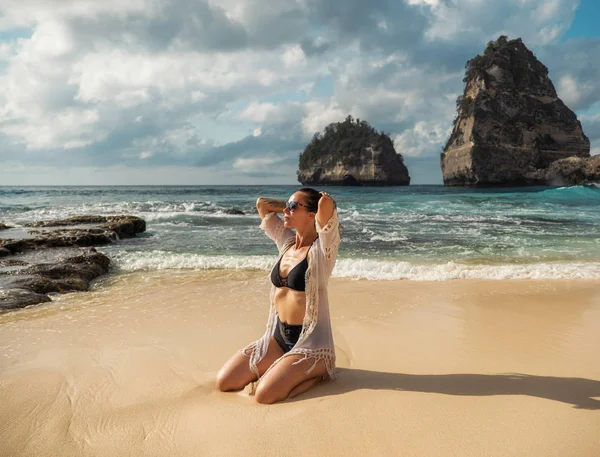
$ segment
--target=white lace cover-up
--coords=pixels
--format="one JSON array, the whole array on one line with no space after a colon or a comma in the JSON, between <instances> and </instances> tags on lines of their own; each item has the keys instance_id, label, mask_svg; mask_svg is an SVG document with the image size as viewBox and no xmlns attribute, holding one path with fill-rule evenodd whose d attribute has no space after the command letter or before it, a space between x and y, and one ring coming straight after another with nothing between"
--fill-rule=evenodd
<instances>
[{"instance_id":1,"label":"white lace cover-up","mask_svg":"<svg viewBox=\"0 0 600 457\"><path fill-rule=\"evenodd\" d=\"M303 356L294 365L311 358L314 362L305 374L310 374L320 360L324 361L330 379L335 379L335 353L328 302L328 280L335 265L340 240L339 231L339 221L336 209L334 214L323 228L316 220L316 229L319 236L313 243L308 253L308 266L305 276L306 309L301 333L297 342L291 350L283 355L272 364L268 371L286 356L297 355ZM264 335L241 350L249 359L250 370L259 378L258 364L266 355L270 339L274 334L277 318L274 298L276 287L271 285L269 317ZM285 228L282 219L272 212L265 216L260 227L276 244L279 250L278 262L286 250L295 243L295 234L291 229Z\"/></svg>"}]
</instances>

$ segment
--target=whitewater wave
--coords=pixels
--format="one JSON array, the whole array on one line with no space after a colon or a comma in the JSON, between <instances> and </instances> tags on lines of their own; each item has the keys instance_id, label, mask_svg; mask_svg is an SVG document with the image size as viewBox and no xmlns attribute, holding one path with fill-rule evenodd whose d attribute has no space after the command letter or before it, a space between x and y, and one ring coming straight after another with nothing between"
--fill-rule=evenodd
<instances>
[{"instance_id":1,"label":"whitewater wave","mask_svg":"<svg viewBox=\"0 0 600 457\"><path fill-rule=\"evenodd\" d=\"M230 269L267 270L273 266L273 256L210 256L188 253L173 253L157 250L145 252L118 252L111 254L115 267L119 270L127 271L150 270L181 269L194 269L198 270L209 269Z\"/></svg>"},{"instance_id":2,"label":"whitewater wave","mask_svg":"<svg viewBox=\"0 0 600 457\"><path fill-rule=\"evenodd\" d=\"M413 264L408 262L365 259L339 259L333 272L333 277L373 280L392 280L441 281L457 279L489 279L493 280L514 279L600 279L600 263L544 263L513 265L470 265L451 262L435 264ZM275 258L271 256L210 256L186 253L172 253L157 250L146 252L117 252L112 255L117 270L127 271L184 269L221 269L268 270L272 268Z\"/></svg>"},{"instance_id":3,"label":"whitewater wave","mask_svg":"<svg viewBox=\"0 0 600 457\"><path fill-rule=\"evenodd\" d=\"M150 223L176 220L187 217L193 219L211 217L222 219L252 217L258 217L255 213L249 212L248 208L243 208L245 216L225 213L232 206L219 204L211 201L191 201L175 202L147 201L140 202L89 203L71 206L67 205L63 206L34 208L26 207L4 207L6 212L13 212L13 223L24 223L41 220L60 219L84 215L94 214L107 216L107 215L130 214L143 218Z\"/></svg>"},{"instance_id":4,"label":"whitewater wave","mask_svg":"<svg viewBox=\"0 0 600 457\"><path fill-rule=\"evenodd\" d=\"M339 259L332 276L372 280L397 280L402 279L422 281L439 281L457 279L491 279L495 280L514 279L600 279L600 264L596 263L543 263L523 265L469 265L452 262L436 264L419 265L406 262L355 259Z\"/></svg>"},{"instance_id":5,"label":"whitewater wave","mask_svg":"<svg viewBox=\"0 0 600 457\"><path fill-rule=\"evenodd\" d=\"M600 195L597 191L600 189L600 184L596 183L590 183L582 185L565 186L552 189L548 189L541 192L544 197L557 197L564 198L568 196L575 198L576 197L594 197L598 198Z\"/></svg>"},{"instance_id":6,"label":"whitewater wave","mask_svg":"<svg viewBox=\"0 0 600 457\"><path fill-rule=\"evenodd\" d=\"M369 240L371 242L377 242L375 241L385 242L406 241L410 238L408 236L402 235L396 232L392 232L387 234L375 235L371 236Z\"/></svg>"}]
</instances>

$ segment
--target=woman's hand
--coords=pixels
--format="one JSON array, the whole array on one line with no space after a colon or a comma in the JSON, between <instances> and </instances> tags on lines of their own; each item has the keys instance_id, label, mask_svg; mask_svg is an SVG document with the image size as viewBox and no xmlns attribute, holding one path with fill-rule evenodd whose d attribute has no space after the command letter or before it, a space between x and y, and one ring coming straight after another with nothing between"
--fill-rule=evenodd
<instances>
[{"instance_id":1,"label":"woman's hand","mask_svg":"<svg viewBox=\"0 0 600 457\"><path fill-rule=\"evenodd\" d=\"M320 198L319 203L320 204L322 200L330 200L333 204L335 209L337 206L335 202L328 192L320 192L321 196L321 200Z\"/></svg>"},{"instance_id":2,"label":"woman's hand","mask_svg":"<svg viewBox=\"0 0 600 457\"><path fill-rule=\"evenodd\" d=\"M335 201L332 198L327 192L320 192L321 196L318 203L318 210L316 216L318 222L321 227L325 226L332 216L336 207Z\"/></svg>"}]
</instances>

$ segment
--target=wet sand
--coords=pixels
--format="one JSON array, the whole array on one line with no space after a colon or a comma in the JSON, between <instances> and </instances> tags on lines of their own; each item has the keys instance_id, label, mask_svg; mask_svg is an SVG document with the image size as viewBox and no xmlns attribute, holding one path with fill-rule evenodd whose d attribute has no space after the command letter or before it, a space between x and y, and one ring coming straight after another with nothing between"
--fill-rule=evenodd
<instances>
[{"instance_id":1,"label":"wet sand","mask_svg":"<svg viewBox=\"0 0 600 457\"><path fill-rule=\"evenodd\" d=\"M323 383L295 399L269 406L257 404L247 391L221 394L212 388L218 368L234 351L263 334L268 312L268 283L264 272L180 272L126 274L106 281L93 292L66 295L48 305L0 316L0 456L260 456L336 455L468 456L594 457L600 455L600 281L583 280L537 281L460 280L440 282L410 281L361 281L333 278L329 285L339 379Z\"/></svg>"}]
</instances>

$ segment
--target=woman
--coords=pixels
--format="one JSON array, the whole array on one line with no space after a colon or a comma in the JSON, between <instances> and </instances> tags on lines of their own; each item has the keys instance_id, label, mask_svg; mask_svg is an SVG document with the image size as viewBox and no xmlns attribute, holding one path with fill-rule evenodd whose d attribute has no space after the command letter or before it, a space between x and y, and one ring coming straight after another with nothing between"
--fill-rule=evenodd
<instances>
[{"instance_id":1,"label":"woman","mask_svg":"<svg viewBox=\"0 0 600 457\"><path fill-rule=\"evenodd\" d=\"M307 390L322 378L334 378L335 356L328 305L327 282L335 265L340 238L338 217L335 203L328 193L317 191L311 188L303 188L293 194L287 202L263 198L259 198L256 205L262 221L260 227L276 244L279 250L278 260L271 272L270 312L265 335L234 354L221 369L217 375L216 388L222 391L241 390L249 383L259 380L255 393L256 402L268 404L294 397ZM283 221L275 213L284 213Z\"/></svg>"}]
</instances>

